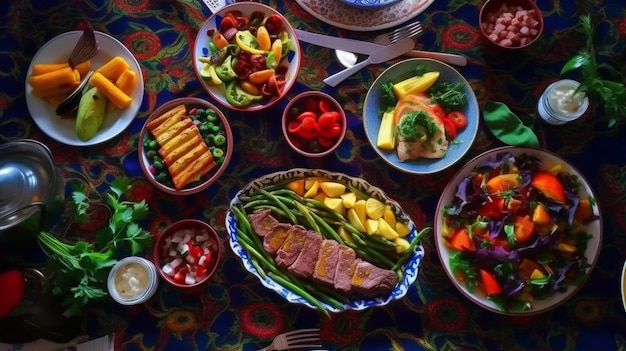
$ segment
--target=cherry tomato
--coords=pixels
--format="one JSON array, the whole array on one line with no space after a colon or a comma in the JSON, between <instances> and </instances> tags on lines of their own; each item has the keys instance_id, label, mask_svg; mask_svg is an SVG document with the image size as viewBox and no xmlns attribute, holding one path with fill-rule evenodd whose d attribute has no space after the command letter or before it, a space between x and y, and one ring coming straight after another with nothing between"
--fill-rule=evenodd
<instances>
[{"instance_id":1,"label":"cherry tomato","mask_svg":"<svg viewBox=\"0 0 626 351\"><path fill-rule=\"evenodd\" d=\"M329 112L334 111L334 105L328 100L324 98L323 98L319 100L318 107L321 112Z\"/></svg>"},{"instance_id":2,"label":"cherry tomato","mask_svg":"<svg viewBox=\"0 0 626 351\"><path fill-rule=\"evenodd\" d=\"M446 134L447 135L449 140L454 140L456 137L456 128L454 124L451 119L445 118L441 118L442 122L443 122Z\"/></svg>"},{"instance_id":3,"label":"cherry tomato","mask_svg":"<svg viewBox=\"0 0 626 351\"><path fill-rule=\"evenodd\" d=\"M249 63L250 62L253 71L257 71L266 69L266 59L264 55L258 54L251 54Z\"/></svg>"},{"instance_id":4,"label":"cherry tomato","mask_svg":"<svg viewBox=\"0 0 626 351\"><path fill-rule=\"evenodd\" d=\"M326 128L326 129L319 128L319 133L320 137L322 137L330 139L335 139L341 134L342 128L340 124L336 123L334 123L330 128Z\"/></svg>"},{"instance_id":5,"label":"cherry tomato","mask_svg":"<svg viewBox=\"0 0 626 351\"><path fill-rule=\"evenodd\" d=\"M451 111L447 116L453 123L458 130L460 130L464 129L467 125L468 121L467 122L467 118L463 112L459 111Z\"/></svg>"},{"instance_id":6,"label":"cherry tomato","mask_svg":"<svg viewBox=\"0 0 626 351\"><path fill-rule=\"evenodd\" d=\"M333 127L333 126L336 122L336 117L334 113L332 112L324 112L318 119L318 126L322 129L329 129Z\"/></svg>"},{"instance_id":7,"label":"cherry tomato","mask_svg":"<svg viewBox=\"0 0 626 351\"><path fill-rule=\"evenodd\" d=\"M446 114L444 110L440 105L436 104L433 104L431 108L432 112L438 117L442 119L446 117Z\"/></svg>"},{"instance_id":8,"label":"cherry tomato","mask_svg":"<svg viewBox=\"0 0 626 351\"><path fill-rule=\"evenodd\" d=\"M317 123L314 118L308 117L302 120L299 128L298 129L297 134L304 139L309 140L314 140L318 135L318 128Z\"/></svg>"},{"instance_id":9,"label":"cherry tomato","mask_svg":"<svg viewBox=\"0 0 626 351\"><path fill-rule=\"evenodd\" d=\"M230 16L225 16L227 17L223 17L221 22L219 26L219 31L223 33L224 32L231 28L236 28L237 22L234 17Z\"/></svg>"},{"instance_id":10,"label":"cherry tomato","mask_svg":"<svg viewBox=\"0 0 626 351\"><path fill-rule=\"evenodd\" d=\"M284 24L280 16L276 14L271 14L273 15L268 16L265 22L265 26L268 31L271 35L275 35L280 33L284 28Z\"/></svg>"},{"instance_id":11,"label":"cherry tomato","mask_svg":"<svg viewBox=\"0 0 626 351\"><path fill-rule=\"evenodd\" d=\"M301 122L306 118L312 118L316 121L317 117L315 113L311 111L305 111L301 113L296 117L297 122L298 121Z\"/></svg>"}]
</instances>

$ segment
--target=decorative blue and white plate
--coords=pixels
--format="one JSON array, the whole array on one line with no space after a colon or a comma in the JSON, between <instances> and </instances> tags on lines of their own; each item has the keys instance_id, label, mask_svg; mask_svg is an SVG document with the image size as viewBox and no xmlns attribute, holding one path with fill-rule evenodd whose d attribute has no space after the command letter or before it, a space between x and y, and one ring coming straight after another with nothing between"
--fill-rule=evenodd
<instances>
[{"instance_id":1,"label":"decorative blue and white plate","mask_svg":"<svg viewBox=\"0 0 626 351\"><path fill-rule=\"evenodd\" d=\"M246 196L259 189L289 179L294 179L306 177L321 177L340 182L347 186L355 188L390 205L396 214L400 214L398 217L408 224L410 231L406 239L410 242L418 233L414 224L398 203L388 198L381 189L373 186L364 180L339 173L316 169L305 169L298 168L290 170L272 173L261 177L251 182L238 192L231 202L231 208L227 213L225 222L227 231L229 235L229 243L234 253L239 256L246 270L257 276L263 285L277 293L291 303L303 304L311 308L317 308L300 295L286 288L268 276L260 273L251 261L248 253L239 242L237 233L238 221L232 208L242 203L240 197ZM405 264L402 278L388 296L383 296L371 299L360 298L351 300L340 308L324 304L323 305L328 311L337 312L348 310L361 310L371 307L385 305L392 301L402 298L408 291L417 278L419 266L424 255L423 245L416 245L412 254Z\"/></svg>"},{"instance_id":2,"label":"decorative blue and white plate","mask_svg":"<svg viewBox=\"0 0 626 351\"><path fill-rule=\"evenodd\" d=\"M339 0L339 1L348 5L366 9L373 8L378 8L392 5L403 0Z\"/></svg>"}]
</instances>

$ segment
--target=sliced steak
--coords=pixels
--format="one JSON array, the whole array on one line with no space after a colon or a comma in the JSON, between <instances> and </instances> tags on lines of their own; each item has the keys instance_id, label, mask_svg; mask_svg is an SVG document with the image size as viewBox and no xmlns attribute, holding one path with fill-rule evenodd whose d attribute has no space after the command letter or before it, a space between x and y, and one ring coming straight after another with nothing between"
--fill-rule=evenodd
<instances>
[{"instance_id":1,"label":"sliced steak","mask_svg":"<svg viewBox=\"0 0 626 351\"><path fill-rule=\"evenodd\" d=\"M276 252L280 249L286 239L295 226L285 223L279 223L274 227L272 231L263 238L263 244L264 248L271 256L275 256Z\"/></svg>"},{"instance_id":2,"label":"sliced steak","mask_svg":"<svg viewBox=\"0 0 626 351\"><path fill-rule=\"evenodd\" d=\"M368 262L358 259L357 258L355 271L351 281L353 290L358 293L362 294L369 297L380 296L386 296L393 290L398 282L398 277L394 271L380 268Z\"/></svg>"},{"instance_id":3,"label":"sliced steak","mask_svg":"<svg viewBox=\"0 0 626 351\"><path fill-rule=\"evenodd\" d=\"M273 217L270 209L264 209L247 215L248 219L257 235L264 237L271 233L275 227L279 224L278 220Z\"/></svg>"},{"instance_id":4,"label":"sliced steak","mask_svg":"<svg viewBox=\"0 0 626 351\"><path fill-rule=\"evenodd\" d=\"M321 235L314 231L308 230L305 232L306 238L303 248L298 256L291 266L287 267L289 271L296 275L305 278L311 278L318 258L322 239Z\"/></svg>"},{"instance_id":5,"label":"sliced steak","mask_svg":"<svg viewBox=\"0 0 626 351\"><path fill-rule=\"evenodd\" d=\"M334 286L337 290L342 292L347 293L351 291L352 283L352 278L354 274L356 258L356 254L354 250L347 246L343 245L339 245L338 252L338 260L335 272L334 281Z\"/></svg>"},{"instance_id":6,"label":"sliced steak","mask_svg":"<svg viewBox=\"0 0 626 351\"><path fill-rule=\"evenodd\" d=\"M289 235L285 240L280 248L276 254L275 261L279 267L287 268L294 262L302 250L304 246L307 237L306 234L307 229L300 225L295 225Z\"/></svg>"},{"instance_id":7,"label":"sliced steak","mask_svg":"<svg viewBox=\"0 0 626 351\"><path fill-rule=\"evenodd\" d=\"M315 265L315 269L313 272L313 278L329 286L333 286L335 273L338 260L339 244L336 240L323 240L321 244L317 261Z\"/></svg>"}]
</instances>

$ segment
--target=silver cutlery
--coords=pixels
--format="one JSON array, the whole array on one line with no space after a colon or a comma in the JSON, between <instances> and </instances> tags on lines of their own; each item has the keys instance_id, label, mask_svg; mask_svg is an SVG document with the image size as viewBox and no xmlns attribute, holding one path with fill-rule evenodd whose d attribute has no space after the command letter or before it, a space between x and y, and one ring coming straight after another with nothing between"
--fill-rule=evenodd
<instances>
[{"instance_id":1,"label":"silver cutlery","mask_svg":"<svg viewBox=\"0 0 626 351\"><path fill-rule=\"evenodd\" d=\"M275 337L270 345L257 351L273 351L286 350L294 348L308 348L321 347L321 341L319 335L320 329L314 328L309 329L300 329L280 334Z\"/></svg>"},{"instance_id":2,"label":"silver cutlery","mask_svg":"<svg viewBox=\"0 0 626 351\"><path fill-rule=\"evenodd\" d=\"M344 80L361 69L371 64L378 64L400 56L413 48L415 44L412 38L408 37L388 46L381 46L381 48L371 53L367 59L334 74L324 79L324 83L330 86L335 87Z\"/></svg>"},{"instance_id":3,"label":"silver cutlery","mask_svg":"<svg viewBox=\"0 0 626 351\"><path fill-rule=\"evenodd\" d=\"M203 2L209 10L213 13L217 12L218 10L226 5L226 1L224 0L202 0Z\"/></svg>"}]
</instances>

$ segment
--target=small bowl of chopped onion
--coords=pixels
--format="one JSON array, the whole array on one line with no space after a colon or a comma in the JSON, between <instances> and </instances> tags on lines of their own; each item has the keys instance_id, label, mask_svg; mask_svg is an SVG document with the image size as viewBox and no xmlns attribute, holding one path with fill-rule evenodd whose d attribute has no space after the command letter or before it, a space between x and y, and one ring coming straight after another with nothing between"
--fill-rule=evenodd
<instances>
[{"instance_id":1,"label":"small bowl of chopped onion","mask_svg":"<svg viewBox=\"0 0 626 351\"><path fill-rule=\"evenodd\" d=\"M543 14L537 5L533 0L488 0L481 8L479 16L479 21L480 31L486 40L498 47L511 50L524 48L535 42L543 32L544 24Z\"/></svg>"},{"instance_id":2,"label":"small bowl of chopped onion","mask_svg":"<svg viewBox=\"0 0 626 351\"><path fill-rule=\"evenodd\" d=\"M186 289L199 286L209 280L216 270L221 258L221 241L216 231L208 224L203 221L194 219L185 219L172 224L159 235L154 246L153 260L161 277L168 283L176 287Z\"/></svg>"}]
</instances>

